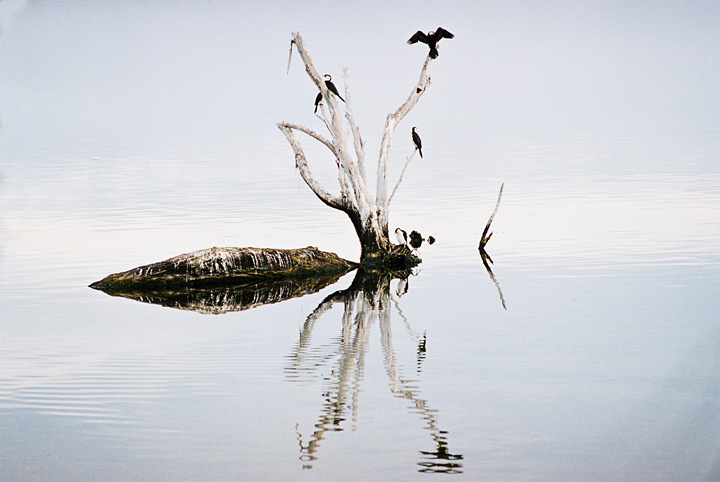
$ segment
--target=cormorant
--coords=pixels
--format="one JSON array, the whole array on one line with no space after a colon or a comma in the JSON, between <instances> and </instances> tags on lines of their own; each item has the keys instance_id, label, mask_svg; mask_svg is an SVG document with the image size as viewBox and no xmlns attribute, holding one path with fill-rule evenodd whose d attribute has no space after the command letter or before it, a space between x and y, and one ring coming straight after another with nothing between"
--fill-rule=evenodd
<instances>
[{"instance_id":1,"label":"cormorant","mask_svg":"<svg viewBox=\"0 0 720 482\"><path fill-rule=\"evenodd\" d=\"M330 74L326 74L324 75L325 79L325 83L328 90L334 94L344 102L346 101L340 96L340 95L336 87L332 81L332 78Z\"/></svg>"},{"instance_id":2,"label":"cormorant","mask_svg":"<svg viewBox=\"0 0 720 482\"><path fill-rule=\"evenodd\" d=\"M418 151L421 158L423 157L422 150L422 143L421 139L419 135L416 131L416 127L412 127L412 139L415 146Z\"/></svg>"},{"instance_id":3,"label":"cormorant","mask_svg":"<svg viewBox=\"0 0 720 482\"><path fill-rule=\"evenodd\" d=\"M426 43L430 49L429 55L431 59L436 59L439 54L437 49L437 45L441 38L446 38L450 39L454 37L454 35L448 31L440 27L438 27L435 32L431 31L426 34L421 31L417 31L407 42L409 44L413 44L418 42Z\"/></svg>"},{"instance_id":4,"label":"cormorant","mask_svg":"<svg viewBox=\"0 0 720 482\"><path fill-rule=\"evenodd\" d=\"M409 238L410 246L415 249L418 249L422 244L424 240L422 236L418 231L414 230L410 233Z\"/></svg>"},{"instance_id":5,"label":"cormorant","mask_svg":"<svg viewBox=\"0 0 720 482\"><path fill-rule=\"evenodd\" d=\"M337 96L341 101L346 102L340 95L336 87L332 81L332 78L330 74L324 74L325 79L325 83L328 90ZM319 104L322 100L322 94L323 93L319 92L316 97L315 102L315 108L314 113L316 113Z\"/></svg>"},{"instance_id":6,"label":"cormorant","mask_svg":"<svg viewBox=\"0 0 720 482\"><path fill-rule=\"evenodd\" d=\"M398 244L407 246L408 242L408 237L407 232L398 227L395 231L396 238L398 242Z\"/></svg>"}]
</instances>

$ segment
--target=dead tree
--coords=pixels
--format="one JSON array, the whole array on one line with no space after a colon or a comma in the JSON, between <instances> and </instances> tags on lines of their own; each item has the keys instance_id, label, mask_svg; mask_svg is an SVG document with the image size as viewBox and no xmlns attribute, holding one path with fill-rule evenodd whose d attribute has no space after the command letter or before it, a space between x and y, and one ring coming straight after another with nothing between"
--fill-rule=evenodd
<instances>
[{"instance_id":1,"label":"dead tree","mask_svg":"<svg viewBox=\"0 0 720 482\"><path fill-rule=\"evenodd\" d=\"M388 167L390 146L395 129L408 112L414 107L429 85L428 66L431 59L429 55L423 63L418 81L403 104L387 117L382 138L377 168L377 183L374 197L371 193L367 183L365 151L364 142L353 116L348 68L344 68L345 110L344 115L335 96L329 92L323 79L314 66L308 50L299 33L292 33L290 57L294 46L305 66L305 70L322 95L323 102L319 115L329 133L329 138L307 127L283 121L277 125L286 137L294 152L296 165L304 181L317 197L328 206L346 213L353 225L361 245L361 262L365 265L381 265L387 267L402 258L407 262L420 262L406 247L392 244L389 238L389 227ZM296 131L304 133L327 147L333 155L337 169L340 195L335 197L317 181L310 169L302 146L295 135Z\"/></svg>"}]
</instances>

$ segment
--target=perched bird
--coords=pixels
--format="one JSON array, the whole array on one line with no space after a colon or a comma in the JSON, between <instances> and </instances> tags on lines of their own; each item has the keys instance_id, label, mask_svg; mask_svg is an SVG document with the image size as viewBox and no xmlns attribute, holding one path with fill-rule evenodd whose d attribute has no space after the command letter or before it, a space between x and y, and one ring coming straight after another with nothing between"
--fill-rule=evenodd
<instances>
[{"instance_id":1,"label":"perched bird","mask_svg":"<svg viewBox=\"0 0 720 482\"><path fill-rule=\"evenodd\" d=\"M328 90L334 94L344 102L346 101L340 96L340 95L336 87L332 81L332 78L330 74L326 74L324 75L325 79L325 83Z\"/></svg>"},{"instance_id":2,"label":"perched bird","mask_svg":"<svg viewBox=\"0 0 720 482\"><path fill-rule=\"evenodd\" d=\"M332 81L332 78L330 74L324 74L325 82L327 89L334 94L341 100L345 103L345 101L340 95L336 87ZM320 91L315 98L315 108L314 113L316 113L318 106L322 100L323 97Z\"/></svg>"},{"instance_id":3,"label":"perched bird","mask_svg":"<svg viewBox=\"0 0 720 482\"><path fill-rule=\"evenodd\" d=\"M410 246L415 249L418 249L422 244L424 240L422 236L418 231L414 230L410 233L409 238Z\"/></svg>"},{"instance_id":4,"label":"perched bird","mask_svg":"<svg viewBox=\"0 0 720 482\"><path fill-rule=\"evenodd\" d=\"M418 151L421 158L423 157L422 150L422 143L421 139L419 135L416 131L416 127L412 127L412 139L415 146Z\"/></svg>"},{"instance_id":5,"label":"perched bird","mask_svg":"<svg viewBox=\"0 0 720 482\"><path fill-rule=\"evenodd\" d=\"M431 59L436 59L439 54L437 48L437 44L442 38L446 38L450 39L454 37L454 35L448 31L440 27L438 27L435 32L431 31L426 34L421 31L417 31L407 42L409 44L413 44L419 41L428 45L430 50L429 55Z\"/></svg>"},{"instance_id":6,"label":"perched bird","mask_svg":"<svg viewBox=\"0 0 720 482\"><path fill-rule=\"evenodd\" d=\"M408 242L408 237L407 232L398 227L395 231L396 238L398 242L398 244L407 246Z\"/></svg>"}]
</instances>

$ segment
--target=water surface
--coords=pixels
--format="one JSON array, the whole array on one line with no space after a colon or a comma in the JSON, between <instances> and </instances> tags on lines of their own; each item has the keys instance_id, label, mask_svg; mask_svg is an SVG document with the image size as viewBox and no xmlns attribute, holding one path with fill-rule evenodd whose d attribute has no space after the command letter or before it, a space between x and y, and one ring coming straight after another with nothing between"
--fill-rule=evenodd
<instances>
[{"instance_id":1,"label":"water surface","mask_svg":"<svg viewBox=\"0 0 720 482\"><path fill-rule=\"evenodd\" d=\"M360 24L339 15L331 24L317 20L320 2L301 12L281 4L243 6L77 3L30 2L2 21L0 129L0 474L3 480L412 480L438 473L471 480L714 480L720 477L720 275L720 138L717 105L717 8L711 3L684 8L670 3L651 8L548 5L547 9L486 3L451 6L440 19L422 2L414 19L386 6L377 38L358 46ZM394 280L374 292L357 291L352 273L316 293L217 316L107 296L86 286L108 274L211 246L303 247L310 244L355 260L360 252L348 219L321 204L299 179L290 150L274 123L285 120L321 127L311 115L314 93L297 62L286 75L289 31L301 30L320 67L339 78L341 65L352 68L355 107L371 159L377 151L382 122L416 80L423 53L407 46L386 23L412 31L440 22L457 36L442 45L429 92L398 129L391 168L395 177L411 149L410 126L419 125L426 159L413 161L391 207L391 225L434 235L438 243L420 248L423 263L406 281ZM496 284L483 265L476 246L502 183L505 188L488 249ZM333 163L308 147L321 182L334 187ZM365 7L345 6L358 20L379 18Z\"/></svg>"}]
</instances>

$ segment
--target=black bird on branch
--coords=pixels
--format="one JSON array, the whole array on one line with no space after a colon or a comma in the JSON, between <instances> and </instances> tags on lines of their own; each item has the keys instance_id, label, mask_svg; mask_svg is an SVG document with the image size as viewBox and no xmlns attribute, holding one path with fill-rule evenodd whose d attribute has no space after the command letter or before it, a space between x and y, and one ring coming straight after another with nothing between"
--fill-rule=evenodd
<instances>
[{"instance_id":1,"label":"black bird on branch","mask_svg":"<svg viewBox=\"0 0 720 482\"><path fill-rule=\"evenodd\" d=\"M419 135L416 131L416 127L412 127L412 139L415 146L418 151L421 158L423 157L422 150L422 143L421 139Z\"/></svg>"},{"instance_id":2,"label":"black bird on branch","mask_svg":"<svg viewBox=\"0 0 720 482\"><path fill-rule=\"evenodd\" d=\"M429 55L431 59L436 59L439 54L437 48L437 44L442 38L446 38L450 39L454 38L454 35L441 27L438 27L435 31L431 31L426 34L422 31L418 31L406 42L409 44L413 44L419 41L428 45L430 49Z\"/></svg>"},{"instance_id":3,"label":"black bird on branch","mask_svg":"<svg viewBox=\"0 0 720 482\"><path fill-rule=\"evenodd\" d=\"M324 74L325 79L325 83L328 90L335 95L341 100L345 103L345 101L340 95L337 88L332 81L332 78L330 74ZM321 92L317 94L315 101L315 108L314 113L316 113L319 104L322 100L322 94Z\"/></svg>"}]
</instances>

